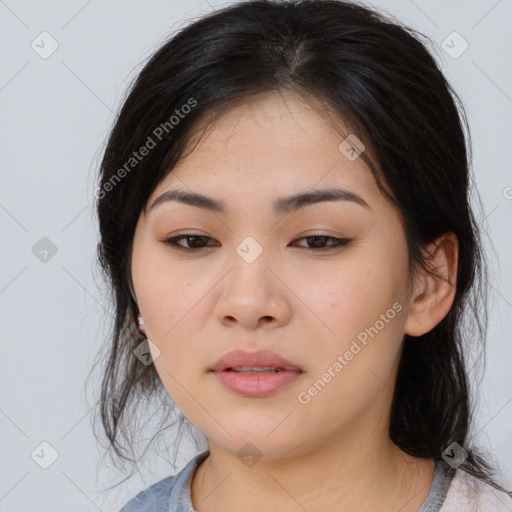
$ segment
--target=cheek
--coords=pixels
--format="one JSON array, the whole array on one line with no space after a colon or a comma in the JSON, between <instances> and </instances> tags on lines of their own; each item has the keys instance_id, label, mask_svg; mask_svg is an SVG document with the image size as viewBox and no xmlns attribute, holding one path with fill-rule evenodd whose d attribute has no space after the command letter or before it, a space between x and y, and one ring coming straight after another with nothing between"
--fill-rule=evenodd
<instances>
[{"instance_id":1,"label":"cheek","mask_svg":"<svg viewBox=\"0 0 512 512\"><path fill-rule=\"evenodd\" d=\"M396 284L390 278L389 273L368 271L368 267L362 269L345 267L338 272L332 272L329 281L323 285L318 283L304 291L308 306L320 317L331 330L331 335L344 337L354 335L355 331L363 329L369 322L373 322L378 319L380 313L384 313L392 304L396 300L397 290Z\"/></svg>"},{"instance_id":2,"label":"cheek","mask_svg":"<svg viewBox=\"0 0 512 512\"><path fill-rule=\"evenodd\" d=\"M389 379L398 357L402 336L403 317L405 310L400 299L399 288L388 272L366 273L363 280L355 272L344 275L324 289L325 295L317 294L317 306L324 322L335 334L323 328L327 335L323 337L327 343L315 343L314 356L311 360L311 378L302 391L310 398L313 409L325 411L334 424L345 421L367 409L383 391L393 389ZM390 397L386 394L381 397L384 402ZM339 403L339 407L331 406Z\"/></svg>"},{"instance_id":3,"label":"cheek","mask_svg":"<svg viewBox=\"0 0 512 512\"><path fill-rule=\"evenodd\" d=\"M198 278L184 274L183 269L171 263L169 258L161 248L152 244L140 245L135 247L132 259L132 279L140 311L145 320L147 330L158 343L163 342L172 335L175 326L192 308L197 300L197 294L201 292L193 285Z\"/></svg>"},{"instance_id":4,"label":"cheek","mask_svg":"<svg viewBox=\"0 0 512 512\"><path fill-rule=\"evenodd\" d=\"M320 366L329 368L339 355L346 355L347 365L340 374L339 382L345 379L359 381L370 376L369 368L373 369L377 375L387 375L394 361L403 336L403 327L405 312L404 296L406 283L404 270L389 259L373 257L366 259L364 265L355 262L352 266L347 263L326 285L317 287L314 292L309 294L313 311L317 312L323 323L324 340L333 342L319 346L318 356L321 360ZM395 261L400 260L400 255L396 254Z\"/></svg>"},{"instance_id":5,"label":"cheek","mask_svg":"<svg viewBox=\"0 0 512 512\"><path fill-rule=\"evenodd\" d=\"M202 322L198 321L198 317L203 317L206 301L201 301L207 294L212 285L197 275L187 275L183 268L169 264L169 259L155 251L147 251L147 256L140 250L139 257L134 259L133 274L134 285L140 310L145 319L147 337L155 343L160 353L154 364L169 393L179 395L181 388L172 375L180 382L190 374L186 369L197 368L201 362L193 341L199 338Z\"/></svg>"}]
</instances>

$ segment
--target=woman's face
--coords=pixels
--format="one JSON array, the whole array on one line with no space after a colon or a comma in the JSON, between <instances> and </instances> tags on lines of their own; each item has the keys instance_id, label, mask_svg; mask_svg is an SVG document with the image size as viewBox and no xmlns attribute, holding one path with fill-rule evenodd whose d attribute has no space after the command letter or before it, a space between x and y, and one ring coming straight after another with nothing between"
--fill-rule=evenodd
<instances>
[{"instance_id":1,"label":"woman's face","mask_svg":"<svg viewBox=\"0 0 512 512\"><path fill-rule=\"evenodd\" d=\"M136 226L131 267L134 288L147 337L153 342L156 369L168 393L187 418L212 441L233 453L251 447L258 453L274 456L297 455L340 439L361 441L385 437L396 371L408 313L408 258L403 229L396 209L382 197L369 170L357 153L346 151L341 136L328 121L297 96L287 93L284 98L270 93L256 97L223 116L189 156L185 157L156 188ZM212 368L220 357L236 348L250 353L262 348L276 353L302 370L284 385L259 396L247 396L225 386ZM278 211L273 206L291 196L341 188L359 196L361 200L341 199L306 203L290 202L290 209ZM156 198L171 190L208 196L223 205L223 212L174 200L163 201L151 208ZM186 234L202 238L180 238L175 246L164 243L166 239ZM258 375L234 375L233 379L257 381ZM350 240L338 247L329 237ZM272 383L277 377L268 373L260 379Z\"/></svg>"}]
</instances>

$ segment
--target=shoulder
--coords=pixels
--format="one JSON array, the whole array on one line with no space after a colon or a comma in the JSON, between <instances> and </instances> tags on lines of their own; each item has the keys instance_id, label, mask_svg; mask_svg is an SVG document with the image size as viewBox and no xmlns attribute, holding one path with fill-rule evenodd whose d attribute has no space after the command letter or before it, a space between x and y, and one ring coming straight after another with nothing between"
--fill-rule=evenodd
<instances>
[{"instance_id":1,"label":"shoulder","mask_svg":"<svg viewBox=\"0 0 512 512\"><path fill-rule=\"evenodd\" d=\"M175 488L179 473L176 475L167 477L153 484L144 490L140 492L121 508L120 512L151 512L166 511L169 505L171 492Z\"/></svg>"},{"instance_id":2,"label":"shoulder","mask_svg":"<svg viewBox=\"0 0 512 512\"><path fill-rule=\"evenodd\" d=\"M439 512L508 512L512 511L512 497L506 493L499 490L462 470L457 469L450 484L446 497Z\"/></svg>"},{"instance_id":3,"label":"shoulder","mask_svg":"<svg viewBox=\"0 0 512 512\"><path fill-rule=\"evenodd\" d=\"M199 454L189 461L183 469L176 474L162 479L153 484L140 492L121 508L119 512L181 512L183 506L188 504L190 500L190 486L189 478L198 464L207 457L208 451ZM188 506L185 506L185 511L188 512Z\"/></svg>"}]
</instances>

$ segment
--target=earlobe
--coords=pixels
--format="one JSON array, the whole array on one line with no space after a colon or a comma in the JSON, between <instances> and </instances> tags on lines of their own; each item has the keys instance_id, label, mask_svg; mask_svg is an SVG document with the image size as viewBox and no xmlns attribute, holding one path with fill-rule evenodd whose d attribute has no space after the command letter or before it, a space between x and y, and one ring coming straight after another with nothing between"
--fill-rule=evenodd
<instances>
[{"instance_id":1,"label":"earlobe","mask_svg":"<svg viewBox=\"0 0 512 512\"><path fill-rule=\"evenodd\" d=\"M445 233L426 248L427 252L427 265L431 272L421 269L418 276L416 276L414 290L410 298L408 315L404 327L404 333L414 337L420 336L432 330L448 313L452 305L455 296L458 260L458 241L454 233Z\"/></svg>"},{"instance_id":2,"label":"earlobe","mask_svg":"<svg viewBox=\"0 0 512 512\"><path fill-rule=\"evenodd\" d=\"M138 322L139 330L142 334L147 335L145 329L145 325L143 317L139 314L138 315L137 320Z\"/></svg>"}]
</instances>

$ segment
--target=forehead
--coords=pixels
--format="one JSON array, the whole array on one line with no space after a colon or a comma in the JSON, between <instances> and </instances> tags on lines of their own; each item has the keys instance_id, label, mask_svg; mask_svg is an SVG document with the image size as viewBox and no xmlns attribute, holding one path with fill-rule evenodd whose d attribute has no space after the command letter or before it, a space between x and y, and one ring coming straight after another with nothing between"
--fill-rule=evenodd
<instances>
[{"instance_id":1,"label":"forehead","mask_svg":"<svg viewBox=\"0 0 512 512\"><path fill-rule=\"evenodd\" d=\"M365 194L369 202L378 201L380 194L368 167L360 157L348 158L344 138L350 134L343 122L333 112L334 125L318 110L324 108L319 104L311 104L296 93L287 92L282 94L266 93L245 99L216 118L213 123L208 124L208 118L198 124L194 133L202 135L198 143L196 137L192 137L190 144L184 151L185 155L158 185L148 203L164 191L174 186L227 199L228 203L247 196L261 200L259 192L276 196L281 196L304 190L337 186L354 190L361 195Z\"/></svg>"}]
</instances>

